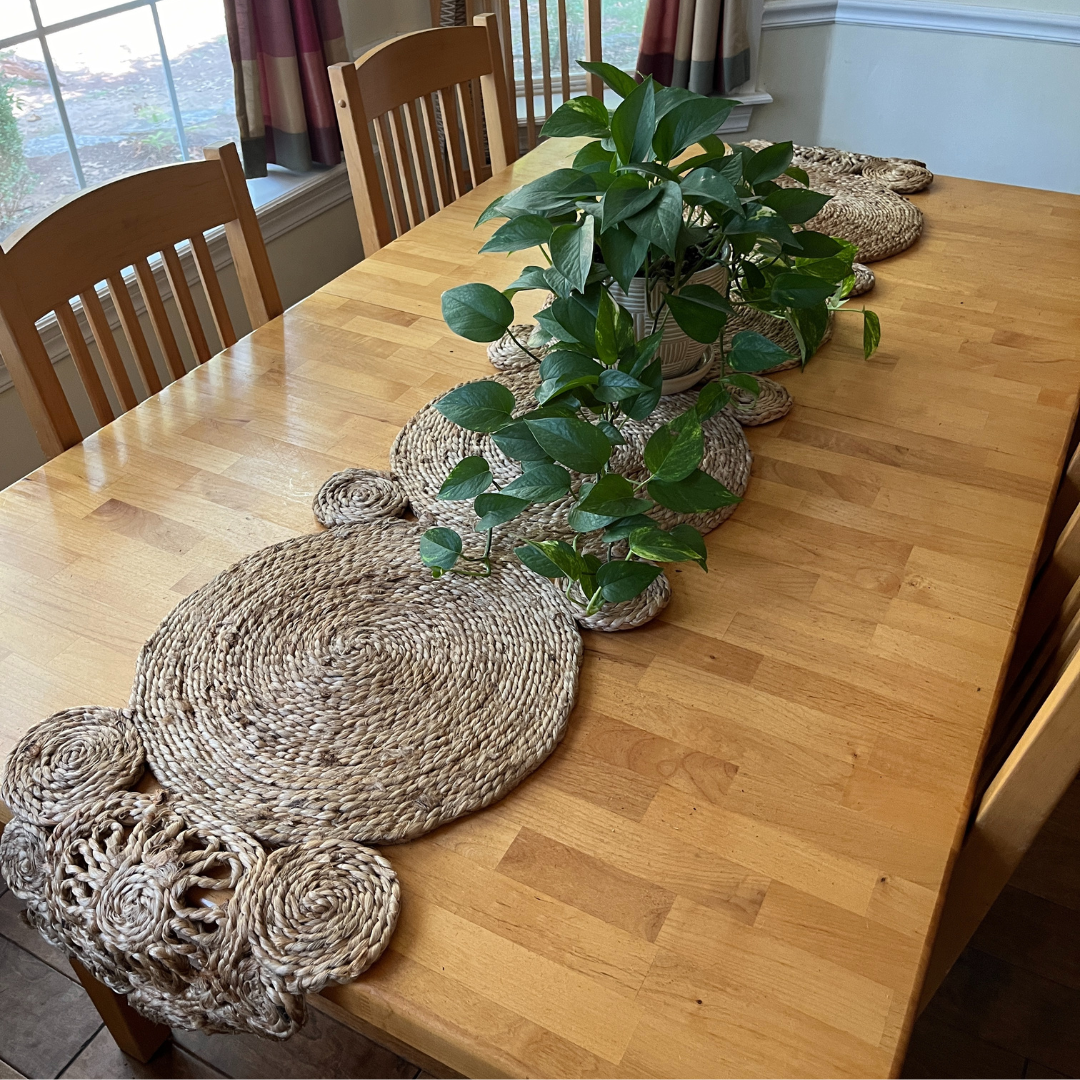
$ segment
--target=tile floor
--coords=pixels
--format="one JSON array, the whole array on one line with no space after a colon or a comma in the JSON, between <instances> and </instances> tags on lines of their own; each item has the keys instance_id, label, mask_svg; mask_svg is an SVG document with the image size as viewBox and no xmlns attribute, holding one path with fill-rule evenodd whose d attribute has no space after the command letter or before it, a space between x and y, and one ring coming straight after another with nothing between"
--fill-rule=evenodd
<instances>
[{"instance_id":1,"label":"tile floor","mask_svg":"<svg viewBox=\"0 0 1080 1080\"><path fill-rule=\"evenodd\" d=\"M990 1078L1080 1077L1080 781L1070 790L963 956L917 1024L902 1075L909 1078ZM63 957L18 919L20 904L7 890L0 892L0 1080L10 1077L144 1078L407 1078L427 1075L399 1057L313 1009L308 1025L293 1039L279 1045L250 1036L202 1035L181 1031L145 1066L119 1052Z\"/></svg>"}]
</instances>

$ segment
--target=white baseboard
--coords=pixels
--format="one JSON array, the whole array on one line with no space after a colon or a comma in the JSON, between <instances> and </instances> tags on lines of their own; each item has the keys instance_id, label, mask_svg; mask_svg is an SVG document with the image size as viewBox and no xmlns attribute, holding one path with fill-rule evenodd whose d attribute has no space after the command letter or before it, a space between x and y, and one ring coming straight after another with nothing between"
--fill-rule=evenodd
<instances>
[{"instance_id":1,"label":"white baseboard","mask_svg":"<svg viewBox=\"0 0 1080 1080\"><path fill-rule=\"evenodd\" d=\"M1075 45L1080 45L1080 14L1071 14L969 5L941 0L765 0L762 28L766 30L828 24L851 24L1000 37Z\"/></svg>"}]
</instances>

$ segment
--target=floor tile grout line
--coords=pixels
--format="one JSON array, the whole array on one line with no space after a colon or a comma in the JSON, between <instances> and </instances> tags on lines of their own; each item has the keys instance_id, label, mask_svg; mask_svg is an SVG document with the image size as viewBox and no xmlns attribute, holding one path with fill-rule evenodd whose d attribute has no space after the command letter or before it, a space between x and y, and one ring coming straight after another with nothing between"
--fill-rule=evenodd
<instances>
[{"instance_id":1,"label":"floor tile grout line","mask_svg":"<svg viewBox=\"0 0 1080 1080\"><path fill-rule=\"evenodd\" d=\"M173 1037L170 1028L170 1035L169 1040L176 1049L192 1057L201 1063L228 1080L234 1080L231 1074L226 1072L220 1067L189 1048L177 1043Z\"/></svg>"},{"instance_id":2,"label":"floor tile grout line","mask_svg":"<svg viewBox=\"0 0 1080 1080\"><path fill-rule=\"evenodd\" d=\"M0 1055L0 1064L4 1065L18 1075L22 1076L23 1074L4 1058Z\"/></svg>"},{"instance_id":3,"label":"floor tile grout line","mask_svg":"<svg viewBox=\"0 0 1080 1080\"><path fill-rule=\"evenodd\" d=\"M57 1078L63 1077L64 1074L97 1036L105 1026L103 1021L79 1048L69 1061L63 1067L56 1075Z\"/></svg>"},{"instance_id":4,"label":"floor tile grout line","mask_svg":"<svg viewBox=\"0 0 1080 1080\"><path fill-rule=\"evenodd\" d=\"M0 932L0 939L18 949L37 962L43 964L51 970L67 978L76 985L80 985L72 970L71 975L67 972L54 967L47 961L36 955L19 942Z\"/></svg>"}]
</instances>

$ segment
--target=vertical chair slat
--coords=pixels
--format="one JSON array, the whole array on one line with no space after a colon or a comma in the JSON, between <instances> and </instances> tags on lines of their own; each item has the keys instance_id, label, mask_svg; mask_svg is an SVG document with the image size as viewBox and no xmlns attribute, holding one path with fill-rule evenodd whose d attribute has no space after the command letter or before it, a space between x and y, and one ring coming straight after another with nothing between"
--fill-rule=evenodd
<instances>
[{"instance_id":1,"label":"vertical chair slat","mask_svg":"<svg viewBox=\"0 0 1080 1080\"><path fill-rule=\"evenodd\" d=\"M538 11L540 26L540 32L542 59L542 74L545 111L545 117L550 117L553 110L552 79L551 66L547 0L538 0Z\"/></svg>"},{"instance_id":2,"label":"vertical chair slat","mask_svg":"<svg viewBox=\"0 0 1080 1080\"><path fill-rule=\"evenodd\" d=\"M585 46L586 60L593 62L602 61L601 28L601 0L584 0L585 14ZM604 101L604 84L600 77L591 73L586 73L586 93L602 101Z\"/></svg>"},{"instance_id":3,"label":"vertical chair slat","mask_svg":"<svg viewBox=\"0 0 1080 1080\"><path fill-rule=\"evenodd\" d=\"M211 353L199 318L198 311L186 280L186 276L175 248L171 245L166 245L161 252L170 287L181 313L182 319L192 351L198 363L205 363L210 357Z\"/></svg>"},{"instance_id":4,"label":"vertical chair slat","mask_svg":"<svg viewBox=\"0 0 1080 1080\"><path fill-rule=\"evenodd\" d=\"M202 233L189 239L199 272L201 282L210 307L215 326L222 348L226 348L234 344L237 339L217 276L208 246Z\"/></svg>"},{"instance_id":5,"label":"vertical chair slat","mask_svg":"<svg viewBox=\"0 0 1080 1080\"><path fill-rule=\"evenodd\" d=\"M503 65L511 113L513 117L515 133L517 130L517 95L512 43L512 31L510 17L510 0L497 0L497 15L501 46L503 53ZM515 152L518 146L515 142Z\"/></svg>"},{"instance_id":6,"label":"vertical chair slat","mask_svg":"<svg viewBox=\"0 0 1080 1080\"><path fill-rule=\"evenodd\" d=\"M55 313L69 351L83 384L96 419L99 425L104 426L114 419L114 413L87 345L69 302L65 302L56 307Z\"/></svg>"},{"instance_id":7,"label":"vertical chair slat","mask_svg":"<svg viewBox=\"0 0 1080 1080\"><path fill-rule=\"evenodd\" d=\"M477 184L491 177L492 171L483 152L484 148L485 129L482 102L482 92L480 79L473 79L467 84L462 84L462 91L465 95L471 107L471 117L477 140Z\"/></svg>"},{"instance_id":8,"label":"vertical chair slat","mask_svg":"<svg viewBox=\"0 0 1080 1080\"><path fill-rule=\"evenodd\" d=\"M410 227L415 227L422 219L418 194L418 185L419 163L411 160L406 134L402 121L400 108L394 108L387 113L390 123L391 136L399 168L399 177L406 196Z\"/></svg>"},{"instance_id":9,"label":"vertical chair slat","mask_svg":"<svg viewBox=\"0 0 1080 1080\"><path fill-rule=\"evenodd\" d=\"M437 92L439 107L443 122L445 141L453 183L455 198L459 198L468 188L466 181L467 172L461 155L461 135L457 120L454 87L441 89Z\"/></svg>"},{"instance_id":10,"label":"vertical chair slat","mask_svg":"<svg viewBox=\"0 0 1080 1080\"><path fill-rule=\"evenodd\" d=\"M435 166L432 160L430 173L426 159L423 132L416 101L411 99L404 107L406 124L412 156L416 170L422 204L425 217L431 217L439 208L432 186L432 176Z\"/></svg>"},{"instance_id":11,"label":"vertical chair slat","mask_svg":"<svg viewBox=\"0 0 1080 1080\"><path fill-rule=\"evenodd\" d=\"M457 84L455 88L462 121L464 126L466 147L470 174L473 188L483 181L482 161L475 116L471 107L472 102L468 100L469 88L466 84Z\"/></svg>"},{"instance_id":12,"label":"vertical chair slat","mask_svg":"<svg viewBox=\"0 0 1080 1080\"><path fill-rule=\"evenodd\" d=\"M390 199L392 217L397 237L403 235L409 228L407 215L402 193L398 181L401 166L395 163L391 150L392 142L387 118L385 114L375 119L374 124L376 139L382 164L383 177Z\"/></svg>"},{"instance_id":13,"label":"vertical chair slat","mask_svg":"<svg viewBox=\"0 0 1080 1080\"><path fill-rule=\"evenodd\" d=\"M95 290L92 286L89 290L79 295L96 343L102 358L122 411L126 411L134 407L138 402L103 308Z\"/></svg>"},{"instance_id":14,"label":"vertical chair slat","mask_svg":"<svg viewBox=\"0 0 1080 1080\"><path fill-rule=\"evenodd\" d=\"M435 105L430 95L424 95L420 100L420 107L423 118L424 132L434 180L440 206L444 207L453 201L454 197L447 173L439 137L436 115Z\"/></svg>"},{"instance_id":15,"label":"vertical chair slat","mask_svg":"<svg viewBox=\"0 0 1080 1080\"><path fill-rule=\"evenodd\" d=\"M529 149L535 147L537 143L537 135L534 110L532 65L531 54L529 10L527 0L520 0L519 5L521 29L524 93L525 98L527 137Z\"/></svg>"},{"instance_id":16,"label":"vertical chair slat","mask_svg":"<svg viewBox=\"0 0 1080 1080\"><path fill-rule=\"evenodd\" d=\"M119 316L124 333L143 380L148 396L158 393L162 389L160 378L133 305L122 272L107 276L106 280L113 304Z\"/></svg>"},{"instance_id":17,"label":"vertical chair slat","mask_svg":"<svg viewBox=\"0 0 1080 1080\"><path fill-rule=\"evenodd\" d=\"M568 47L566 0L558 0L559 43L560 47L560 69L562 102L570 101L570 67Z\"/></svg>"},{"instance_id":18,"label":"vertical chair slat","mask_svg":"<svg viewBox=\"0 0 1080 1080\"><path fill-rule=\"evenodd\" d=\"M147 260L143 258L134 261L133 266L155 335L173 380L182 377L186 372L185 364L174 335L152 271Z\"/></svg>"}]
</instances>

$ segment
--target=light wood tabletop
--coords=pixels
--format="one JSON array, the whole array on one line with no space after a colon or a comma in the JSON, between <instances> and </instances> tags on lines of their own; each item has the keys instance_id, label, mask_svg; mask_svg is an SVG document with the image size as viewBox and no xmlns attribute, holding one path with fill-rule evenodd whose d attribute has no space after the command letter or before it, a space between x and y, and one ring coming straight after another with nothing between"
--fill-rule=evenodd
<instances>
[{"instance_id":1,"label":"light wood tabletop","mask_svg":"<svg viewBox=\"0 0 1080 1080\"><path fill-rule=\"evenodd\" d=\"M835 336L805 370L780 375L797 402L786 419L748 432L755 463L746 501L708 540L710 573L674 566L672 603L653 624L632 632L587 635L580 695L563 744L538 772L496 807L387 852L402 879L402 919L387 954L362 979L325 992L334 1012L461 1072L475 1075L880 1076L899 1070L944 876L966 819L970 785L1070 432L1080 384L1080 197L940 177L917 201L928 220L917 246L882 264L867 303L882 316L881 352L862 360L859 318L838 319ZM475 254L491 225L472 231L479 211L497 194L564 162L567 145L549 143L120 419L0 494L0 752L51 711L82 704L125 705L139 647L178 600L244 554L315 528L310 499L327 476L347 466L385 467L393 436L418 408L458 382L492 373L482 347L454 337L440 319L440 292L468 280L507 285L527 257ZM538 294L518 295L522 317L538 307Z\"/></svg>"}]
</instances>

